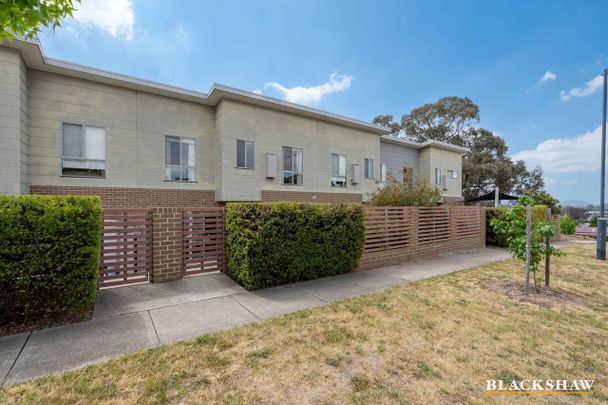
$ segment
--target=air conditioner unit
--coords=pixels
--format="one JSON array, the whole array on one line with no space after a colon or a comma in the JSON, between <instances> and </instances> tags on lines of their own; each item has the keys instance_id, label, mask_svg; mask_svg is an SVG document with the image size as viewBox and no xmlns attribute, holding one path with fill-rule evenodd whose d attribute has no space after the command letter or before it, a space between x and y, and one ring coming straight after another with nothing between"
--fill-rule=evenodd
<instances>
[{"instance_id":1,"label":"air conditioner unit","mask_svg":"<svg viewBox=\"0 0 608 405\"><path fill-rule=\"evenodd\" d=\"M359 164L353 163L351 166L351 183L354 184L358 184L361 180L361 169Z\"/></svg>"},{"instance_id":2,"label":"air conditioner unit","mask_svg":"<svg viewBox=\"0 0 608 405\"><path fill-rule=\"evenodd\" d=\"M444 191L448 189L448 184L447 186L448 179L446 175L442 175L441 181L442 183L442 188Z\"/></svg>"},{"instance_id":3,"label":"air conditioner unit","mask_svg":"<svg viewBox=\"0 0 608 405\"><path fill-rule=\"evenodd\" d=\"M267 169L266 178L269 179L273 179L277 177L278 168L277 163L277 158L276 154L272 153L268 153L266 154L267 160Z\"/></svg>"}]
</instances>

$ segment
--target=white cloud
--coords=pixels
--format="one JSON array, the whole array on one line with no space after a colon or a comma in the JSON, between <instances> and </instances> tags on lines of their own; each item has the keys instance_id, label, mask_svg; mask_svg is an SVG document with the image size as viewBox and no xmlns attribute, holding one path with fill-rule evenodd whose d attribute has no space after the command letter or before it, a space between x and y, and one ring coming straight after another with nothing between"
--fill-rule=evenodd
<instances>
[{"instance_id":1,"label":"white cloud","mask_svg":"<svg viewBox=\"0 0 608 405\"><path fill-rule=\"evenodd\" d=\"M535 149L521 151L511 157L516 160L523 160L531 167L538 165L542 167L545 173L569 173L585 171L594 171L599 169L600 165L601 133L601 126L596 129L574 137L551 139L538 144Z\"/></svg>"},{"instance_id":2,"label":"white cloud","mask_svg":"<svg viewBox=\"0 0 608 405\"><path fill-rule=\"evenodd\" d=\"M316 86L308 87L297 86L290 88L288 88L276 82L270 82L265 84L265 88L271 88L280 92L285 100L290 102L304 104L316 104L325 96L332 93L341 92L349 89L354 78L352 75L339 75L336 73L332 73L328 82Z\"/></svg>"},{"instance_id":3,"label":"white cloud","mask_svg":"<svg viewBox=\"0 0 608 405\"><path fill-rule=\"evenodd\" d=\"M557 179L551 177L545 176L544 175L544 179L545 185L549 186L557 183Z\"/></svg>"},{"instance_id":4,"label":"white cloud","mask_svg":"<svg viewBox=\"0 0 608 405\"><path fill-rule=\"evenodd\" d=\"M538 80L536 84L537 87L541 86L545 83L551 81L553 81L557 79L557 75L554 73L550 71L546 71L541 78L541 79Z\"/></svg>"},{"instance_id":5,"label":"white cloud","mask_svg":"<svg viewBox=\"0 0 608 405\"><path fill-rule=\"evenodd\" d=\"M252 93L259 95L262 95L262 90L258 89L254 89L253 91L252 89Z\"/></svg>"},{"instance_id":6,"label":"white cloud","mask_svg":"<svg viewBox=\"0 0 608 405\"><path fill-rule=\"evenodd\" d=\"M74 20L84 25L94 26L107 32L114 37L123 37L129 40L133 38L133 29L135 20L132 0L83 0L80 5L76 5L77 11L74 12Z\"/></svg>"},{"instance_id":7,"label":"white cloud","mask_svg":"<svg viewBox=\"0 0 608 405\"><path fill-rule=\"evenodd\" d=\"M582 87L574 88L567 91L562 90L560 93L560 99L564 101L568 101L573 97L586 97L592 94L603 87L603 78L601 74L589 81Z\"/></svg>"}]
</instances>

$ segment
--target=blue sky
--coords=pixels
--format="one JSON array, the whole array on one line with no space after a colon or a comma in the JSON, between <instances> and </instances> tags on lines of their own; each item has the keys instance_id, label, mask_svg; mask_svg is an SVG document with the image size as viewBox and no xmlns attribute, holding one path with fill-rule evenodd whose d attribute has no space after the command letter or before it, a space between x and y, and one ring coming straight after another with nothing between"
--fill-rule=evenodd
<instances>
[{"instance_id":1,"label":"blue sky","mask_svg":"<svg viewBox=\"0 0 608 405\"><path fill-rule=\"evenodd\" d=\"M601 82L597 77L608 64L608 3L600 1L327 1L240 1L84 0L75 20L67 21L57 32L40 35L47 56L207 92L214 82L303 103L329 111L368 121L378 114L391 114L398 118L415 107L447 95L468 96L481 107L481 125L503 136L515 158L523 158L531 165L542 164L548 183L547 189L562 200L581 199L596 203L599 199L599 129L601 117Z\"/></svg>"}]
</instances>

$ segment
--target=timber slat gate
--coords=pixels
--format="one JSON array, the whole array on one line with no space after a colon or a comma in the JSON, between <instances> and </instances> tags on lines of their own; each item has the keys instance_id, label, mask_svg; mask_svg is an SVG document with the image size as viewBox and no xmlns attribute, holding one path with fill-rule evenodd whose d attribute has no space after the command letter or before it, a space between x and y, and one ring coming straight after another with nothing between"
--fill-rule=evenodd
<instances>
[{"instance_id":1,"label":"timber slat gate","mask_svg":"<svg viewBox=\"0 0 608 405\"><path fill-rule=\"evenodd\" d=\"M152 211L148 209L104 209L103 214L100 262L100 269L98 281L98 288L103 288L136 283L148 282L152 263Z\"/></svg>"},{"instance_id":2,"label":"timber slat gate","mask_svg":"<svg viewBox=\"0 0 608 405\"><path fill-rule=\"evenodd\" d=\"M191 275L221 271L224 269L224 243L225 239L224 222L224 210L221 206L216 208L195 208L183 210L183 249L184 275Z\"/></svg>"}]
</instances>

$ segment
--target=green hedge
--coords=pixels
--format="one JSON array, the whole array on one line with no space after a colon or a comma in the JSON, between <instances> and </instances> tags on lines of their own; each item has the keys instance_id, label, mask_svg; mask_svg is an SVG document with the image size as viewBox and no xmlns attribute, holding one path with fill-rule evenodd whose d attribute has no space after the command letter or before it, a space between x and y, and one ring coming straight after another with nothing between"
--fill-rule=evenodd
<instances>
[{"instance_id":1,"label":"green hedge","mask_svg":"<svg viewBox=\"0 0 608 405\"><path fill-rule=\"evenodd\" d=\"M0 196L0 291L4 292L0 297L0 322L24 317L28 318L61 312L88 309L95 301L99 263L101 228L101 209L98 197L82 196L47 196L25 195L21 196Z\"/></svg>"},{"instance_id":2,"label":"green hedge","mask_svg":"<svg viewBox=\"0 0 608 405\"><path fill-rule=\"evenodd\" d=\"M486 222L486 245L491 246L506 247L506 241L495 233L490 221L494 218L500 218L506 212L507 208L505 207L501 207L497 208L485 208Z\"/></svg>"},{"instance_id":3,"label":"green hedge","mask_svg":"<svg viewBox=\"0 0 608 405\"><path fill-rule=\"evenodd\" d=\"M506 247L506 241L496 234L491 224L491 220L494 218L500 218L508 208L506 207L500 207L498 208L492 207L490 208L486 208L486 245L491 246ZM534 205L532 208L532 221L534 222L546 220L546 205Z\"/></svg>"},{"instance_id":4,"label":"green hedge","mask_svg":"<svg viewBox=\"0 0 608 405\"><path fill-rule=\"evenodd\" d=\"M228 263L228 274L236 281L248 289L256 289L339 274L355 270L363 253L365 235L363 208L359 205L348 205L285 203L268 204L260 203L231 203L226 205L226 251Z\"/></svg>"}]
</instances>

